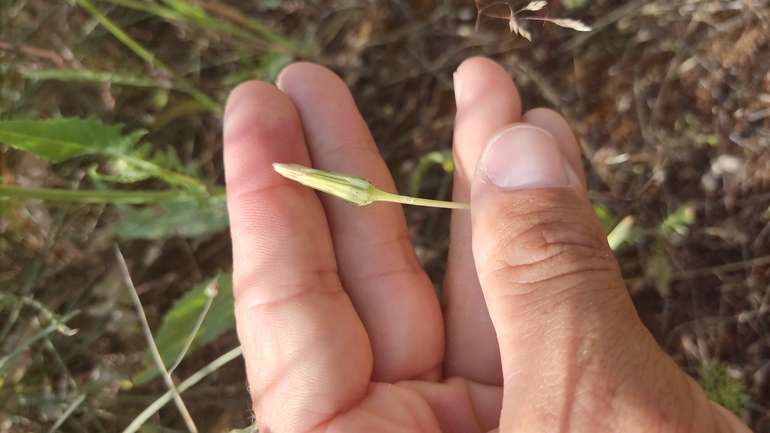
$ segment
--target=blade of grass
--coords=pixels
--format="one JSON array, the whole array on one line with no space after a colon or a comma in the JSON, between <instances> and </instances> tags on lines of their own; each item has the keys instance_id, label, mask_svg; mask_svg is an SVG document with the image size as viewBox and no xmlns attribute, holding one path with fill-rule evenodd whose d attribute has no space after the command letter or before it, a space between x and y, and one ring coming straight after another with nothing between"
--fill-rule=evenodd
<instances>
[{"instance_id":1,"label":"blade of grass","mask_svg":"<svg viewBox=\"0 0 770 433\"><path fill-rule=\"evenodd\" d=\"M296 41L277 32L257 21L246 17L237 10L221 3L202 0L187 0L188 2L214 12L220 15L231 22L245 27L269 42L279 45L286 48L302 57L310 57L314 56L314 51L303 47Z\"/></svg>"},{"instance_id":2,"label":"blade of grass","mask_svg":"<svg viewBox=\"0 0 770 433\"><path fill-rule=\"evenodd\" d=\"M187 427L190 432L197 433L198 431L187 408L182 399L170 375L166 369L152 335L151 330L137 291L134 286L125 260L116 243L115 248L115 253L118 264L131 297L140 319L140 323L149 347L157 367L161 373L167 386L171 392L175 403L184 420Z\"/></svg>"},{"instance_id":3,"label":"blade of grass","mask_svg":"<svg viewBox=\"0 0 770 433\"><path fill-rule=\"evenodd\" d=\"M183 201L195 199L188 193L180 190L160 191L128 191L74 190L43 188L28 188L5 185L0 185L0 198L7 197L32 198L54 201L70 201L84 203L104 203L145 204L162 202ZM218 191L216 195L224 195Z\"/></svg>"},{"instance_id":4,"label":"blade of grass","mask_svg":"<svg viewBox=\"0 0 770 433\"><path fill-rule=\"evenodd\" d=\"M21 343L4 357L0 358L0 371L12 359L28 348L29 346L37 341L46 337L50 334L57 331L59 325L57 323L53 323L39 331L34 335ZM70 319L79 313L79 311L74 311L62 317L61 322L65 323Z\"/></svg>"},{"instance_id":5,"label":"blade of grass","mask_svg":"<svg viewBox=\"0 0 770 433\"><path fill-rule=\"evenodd\" d=\"M177 83L178 88L203 103L216 115L221 115L223 111L222 106L207 95L200 91L182 77L180 77L170 68L157 58L110 20L107 16L103 14L88 0L74 0L98 21L111 33L138 56L152 65L168 74Z\"/></svg>"},{"instance_id":6,"label":"blade of grass","mask_svg":"<svg viewBox=\"0 0 770 433\"><path fill-rule=\"evenodd\" d=\"M0 301L14 302L30 306L36 309L51 322L57 325L57 331L66 336L71 336L76 334L79 330L75 329L69 328L56 314L36 300L26 296L19 297L9 294L0 293Z\"/></svg>"},{"instance_id":7,"label":"blade of grass","mask_svg":"<svg viewBox=\"0 0 770 433\"><path fill-rule=\"evenodd\" d=\"M176 369L183 359L193 342L211 306L218 291L218 277L215 277L205 289L204 292L207 296L207 301L197 320L195 325L183 348L175 362L168 370L169 374L170 374Z\"/></svg>"},{"instance_id":8,"label":"blade of grass","mask_svg":"<svg viewBox=\"0 0 770 433\"><path fill-rule=\"evenodd\" d=\"M242 355L242 347L239 346L224 354L201 369L179 384L177 388L178 392L182 393L193 386L225 364ZM138 431L144 423L164 406L173 399L173 392L169 390L150 405L139 414L122 433L134 433Z\"/></svg>"},{"instance_id":9,"label":"blade of grass","mask_svg":"<svg viewBox=\"0 0 770 433\"><path fill-rule=\"evenodd\" d=\"M176 21L188 23L248 42L266 51L279 52L293 52L297 51L296 43L288 38L281 37L271 30L264 34L255 34L234 26L230 23L225 22L207 15L195 15L187 14L177 10L155 4L132 0L106 0L111 3L132 9L142 11L170 21Z\"/></svg>"},{"instance_id":10,"label":"blade of grass","mask_svg":"<svg viewBox=\"0 0 770 433\"><path fill-rule=\"evenodd\" d=\"M123 75L114 73L79 69L62 69L53 68L49 69L29 70L19 68L19 72L26 77L34 79L45 80L76 81L82 81L108 83L139 87L164 88L173 88L171 83L138 76Z\"/></svg>"},{"instance_id":11,"label":"blade of grass","mask_svg":"<svg viewBox=\"0 0 770 433\"><path fill-rule=\"evenodd\" d=\"M67 408L51 427L48 431L48 433L55 433L59 428L71 415L84 400L85 400L86 396L85 394L80 394L73 400Z\"/></svg>"}]
</instances>

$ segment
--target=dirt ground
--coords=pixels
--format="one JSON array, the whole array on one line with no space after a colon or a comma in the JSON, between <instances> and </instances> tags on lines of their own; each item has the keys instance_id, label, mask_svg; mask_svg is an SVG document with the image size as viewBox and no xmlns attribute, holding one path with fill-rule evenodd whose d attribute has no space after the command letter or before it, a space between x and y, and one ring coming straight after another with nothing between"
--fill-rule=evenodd
<instances>
[{"instance_id":1,"label":"dirt ground","mask_svg":"<svg viewBox=\"0 0 770 433\"><path fill-rule=\"evenodd\" d=\"M632 216L632 233L616 253L639 314L662 347L689 373L698 378L704 361L718 358L743 386L750 400L744 418L756 432L770 432L770 50L770 3L766 0L713 1L705 0L618 1L614 0L550 1L547 8L530 16L578 19L594 29L585 33L535 21L523 22L533 41L511 34L508 21L495 15L499 5L478 16L476 3L457 0L261 0L256 2L195 0L191 3L242 29L243 17L255 19L297 42L297 48L240 38L190 21L167 19L114 2L95 2L99 9L170 68L220 104L234 84L252 78L272 80L287 62L304 58L335 70L348 84L401 191L407 191L410 177L425 155L450 148L454 107L451 75L468 56L490 56L506 68L519 86L525 110L543 105L561 112L573 126L581 146L592 201L606 212L609 225ZM129 390L124 381L141 370L146 343L137 329L135 313L122 290L113 252L113 227L121 214L112 206L3 201L0 243L0 284L3 292L29 295L54 312L85 311L68 324L81 331L73 337L51 336L50 343L34 345L14 366L29 397L23 405L13 399L8 375L0 388L3 410L1 431L46 431L55 421L62 389L78 385L89 397L64 425L63 431L111 431L123 428L166 389L160 379ZM173 146L184 164L196 166L201 177L223 186L221 117L192 103L182 91L163 89L164 73L140 59L78 5L50 0L0 0L4 11L0 51L1 120L94 116L109 124L123 122L128 130L145 127L154 146ZM232 266L229 232L201 237L119 242L154 330L173 302L194 284ZM233 361L184 395L200 431L222 432L249 424L248 399L242 367ZM76 160L53 165L5 146L0 164L4 184L68 188L91 185L85 171L90 161ZM448 212L411 208L405 210L418 256L439 289L448 245ZM45 68L72 68L148 77L158 85L29 79L25 72ZM34 332L34 309L24 308L11 326L6 304L0 326L9 328L0 341L0 357ZM232 331L188 357L175 375L184 378L238 344ZM452 177L436 165L427 171L419 186L419 196L448 199ZM179 431L185 427L171 404L153 418L151 431ZM163 189L164 183L148 180L136 187ZM100 413L101 427L91 418ZM527 1L510 3L522 9Z\"/></svg>"}]
</instances>

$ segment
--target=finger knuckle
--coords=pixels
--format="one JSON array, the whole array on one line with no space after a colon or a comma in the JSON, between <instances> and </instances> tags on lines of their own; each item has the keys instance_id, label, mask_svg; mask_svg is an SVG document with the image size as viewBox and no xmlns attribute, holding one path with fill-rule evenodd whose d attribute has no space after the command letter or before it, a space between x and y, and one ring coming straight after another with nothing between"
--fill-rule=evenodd
<instances>
[{"instance_id":1,"label":"finger knuckle","mask_svg":"<svg viewBox=\"0 0 770 433\"><path fill-rule=\"evenodd\" d=\"M603 229L593 216L576 214L582 210L563 206L556 209L535 209L531 212L523 213L518 209L511 209L515 214L500 219L501 223L496 232L508 234L496 237L491 243L489 257L493 257L492 262L486 264L487 274L510 284L518 294L526 294L547 284L563 291L590 283L596 284L616 279L620 272L607 244Z\"/></svg>"}]
</instances>

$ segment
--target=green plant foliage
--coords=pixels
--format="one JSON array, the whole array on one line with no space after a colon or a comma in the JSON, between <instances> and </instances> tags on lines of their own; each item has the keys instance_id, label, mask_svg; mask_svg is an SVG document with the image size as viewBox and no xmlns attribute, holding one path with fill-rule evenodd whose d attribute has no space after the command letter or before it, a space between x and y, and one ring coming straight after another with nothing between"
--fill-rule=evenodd
<instances>
[{"instance_id":1,"label":"green plant foliage","mask_svg":"<svg viewBox=\"0 0 770 433\"><path fill-rule=\"evenodd\" d=\"M587 0L562 0L561 4L568 10L581 8L587 5Z\"/></svg>"},{"instance_id":2,"label":"green plant foliage","mask_svg":"<svg viewBox=\"0 0 770 433\"><path fill-rule=\"evenodd\" d=\"M98 82L117 84L140 87L153 87L170 88L172 84L168 81L161 80L140 76L135 76L82 69L64 69L52 68L50 69L27 70L19 71L25 76L29 78L43 80L73 81Z\"/></svg>"},{"instance_id":3,"label":"green plant foliage","mask_svg":"<svg viewBox=\"0 0 770 433\"><path fill-rule=\"evenodd\" d=\"M172 365L179 356L208 300L205 290L211 280L207 280L196 285L178 300L174 304L164 317L160 329L155 337L155 341L164 363L168 367ZM189 349L188 354L214 340L224 333L234 329L235 323L233 304L232 275L224 273L219 273L219 289L204 320ZM155 378L159 373L153 362L149 352L145 355L144 362L147 367L144 371L135 376L132 381L135 386L141 385Z\"/></svg>"},{"instance_id":4,"label":"green plant foliage","mask_svg":"<svg viewBox=\"0 0 770 433\"><path fill-rule=\"evenodd\" d=\"M437 164L441 166L445 172L450 173L454 171L454 167L453 163L451 150L445 149L446 150L434 151L429 153L421 157L417 167L412 174L409 181L409 190L408 194L414 196L418 195L422 182L422 179L430 168Z\"/></svg>"},{"instance_id":5,"label":"green plant foliage","mask_svg":"<svg viewBox=\"0 0 770 433\"><path fill-rule=\"evenodd\" d=\"M678 233L679 235L686 236L689 231L689 227L695 220L695 210L690 206L686 204L680 206L676 211L668 216L663 222L660 227L661 232L665 238L670 238L673 233Z\"/></svg>"},{"instance_id":6,"label":"green plant foliage","mask_svg":"<svg viewBox=\"0 0 770 433\"><path fill-rule=\"evenodd\" d=\"M203 236L219 232L225 229L229 224L225 198L221 196L213 196L201 203L195 200L161 203L156 206L148 206L137 209L130 207L124 207L120 212L122 217L115 229L115 234L124 239L142 239L146 240L163 238L171 236L192 237Z\"/></svg>"},{"instance_id":7,"label":"green plant foliage","mask_svg":"<svg viewBox=\"0 0 770 433\"><path fill-rule=\"evenodd\" d=\"M596 214L599 218L602 224L607 231L611 229L614 224L615 218L609 208L600 204L594 204L593 208Z\"/></svg>"},{"instance_id":8,"label":"green plant foliage","mask_svg":"<svg viewBox=\"0 0 770 433\"><path fill-rule=\"evenodd\" d=\"M673 280L673 270L671 266L669 258L666 251L660 243L656 243L653 247L651 257L647 260L646 267L646 274L654 280L656 289L662 298L669 298L671 294L671 284Z\"/></svg>"},{"instance_id":9,"label":"green plant foliage","mask_svg":"<svg viewBox=\"0 0 770 433\"><path fill-rule=\"evenodd\" d=\"M18 149L31 152L51 162L61 162L79 156L88 154L128 155L133 147L147 131L138 130L126 135L121 135L122 125L108 126L93 118L85 119L69 118L63 119L32 121L8 121L0 122L0 140Z\"/></svg>"},{"instance_id":10,"label":"green plant foliage","mask_svg":"<svg viewBox=\"0 0 770 433\"><path fill-rule=\"evenodd\" d=\"M617 226L607 235L607 241L610 247L613 251L620 247L623 243L632 243L636 241L638 237L634 231L634 218L631 216L627 216L617 224Z\"/></svg>"},{"instance_id":11,"label":"green plant foliage","mask_svg":"<svg viewBox=\"0 0 770 433\"><path fill-rule=\"evenodd\" d=\"M740 418L743 418L746 414L750 400L750 398L745 391L743 382L728 375L727 370L725 365L717 359L713 359L702 361L701 367L699 383L704 389L708 398L712 401L726 408Z\"/></svg>"},{"instance_id":12,"label":"green plant foliage","mask_svg":"<svg viewBox=\"0 0 770 433\"><path fill-rule=\"evenodd\" d=\"M192 19L204 20L208 17L204 9L200 7L183 1L177 0L162 0L165 4L169 6L173 9Z\"/></svg>"}]
</instances>

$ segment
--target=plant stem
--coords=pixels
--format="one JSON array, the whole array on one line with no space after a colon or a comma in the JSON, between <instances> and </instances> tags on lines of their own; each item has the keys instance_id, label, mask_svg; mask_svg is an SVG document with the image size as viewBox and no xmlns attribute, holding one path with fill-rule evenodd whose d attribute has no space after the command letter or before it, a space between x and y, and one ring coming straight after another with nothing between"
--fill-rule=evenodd
<instances>
[{"instance_id":1,"label":"plant stem","mask_svg":"<svg viewBox=\"0 0 770 433\"><path fill-rule=\"evenodd\" d=\"M182 393L222 366L234 359L242 355L242 347L239 346L224 354L201 369L179 384L177 388L178 392ZM146 421L170 401L174 394L169 390L139 414L122 433L136 433Z\"/></svg>"},{"instance_id":2,"label":"plant stem","mask_svg":"<svg viewBox=\"0 0 770 433\"><path fill-rule=\"evenodd\" d=\"M172 393L175 403L188 429L192 433L197 433L198 430L171 377L166 368L155 342L146 316L137 291L133 283L125 260L116 243L115 248L116 258L120 269L135 307L140 319L140 323L155 363L162 375L167 386Z\"/></svg>"},{"instance_id":3,"label":"plant stem","mask_svg":"<svg viewBox=\"0 0 770 433\"><path fill-rule=\"evenodd\" d=\"M75 190L44 188L26 188L14 186L0 185L0 198L7 197L34 198L52 201L68 201L86 203L107 203L141 204L191 200L195 198L187 192L178 190L162 191L129 191Z\"/></svg>"},{"instance_id":4,"label":"plant stem","mask_svg":"<svg viewBox=\"0 0 770 433\"><path fill-rule=\"evenodd\" d=\"M389 193L377 189L374 200L392 202L404 204L429 207L451 209L461 209L466 210L470 209L470 205L467 203L453 202L429 199L419 198Z\"/></svg>"}]
</instances>

